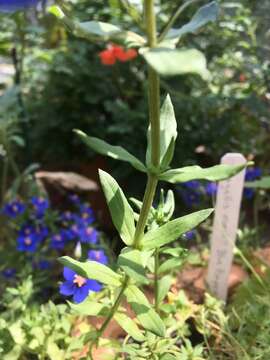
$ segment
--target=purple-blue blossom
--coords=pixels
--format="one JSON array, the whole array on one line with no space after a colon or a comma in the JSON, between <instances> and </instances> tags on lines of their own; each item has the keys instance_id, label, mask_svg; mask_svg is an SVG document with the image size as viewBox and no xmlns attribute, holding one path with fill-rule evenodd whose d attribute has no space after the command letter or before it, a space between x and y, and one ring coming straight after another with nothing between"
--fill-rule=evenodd
<instances>
[{"instance_id":1,"label":"purple-blue blossom","mask_svg":"<svg viewBox=\"0 0 270 360\"><path fill-rule=\"evenodd\" d=\"M253 181L261 177L262 175L262 170L260 168L256 167L252 168L247 168L245 175L245 181Z\"/></svg>"},{"instance_id":2,"label":"purple-blue blossom","mask_svg":"<svg viewBox=\"0 0 270 360\"><path fill-rule=\"evenodd\" d=\"M46 211L49 207L49 201L46 199L42 197L32 197L31 202L34 209L35 215L38 218L42 218L45 214Z\"/></svg>"},{"instance_id":3,"label":"purple-blue blossom","mask_svg":"<svg viewBox=\"0 0 270 360\"><path fill-rule=\"evenodd\" d=\"M108 258L105 253L104 250L90 250L88 253L88 258L89 260L98 262L104 264L108 264Z\"/></svg>"},{"instance_id":4,"label":"purple-blue blossom","mask_svg":"<svg viewBox=\"0 0 270 360\"><path fill-rule=\"evenodd\" d=\"M24 213L26 209L26 207L24 203L21 202L23 201L18 200L14 200L9 202L4 206L3 211L5 215L11 218L15 218L20 215Z\"/></svg>"},{"instance_id":5,"label":"purple-blue blossom","mask_svg":"<svg viewBox=\"0 0 270 360\"><path fill-rule=\"evenodd\" d=\"M84 301L87 297L91 291L96 292L100 291L102 289L102 285L95 280L87 279L77 274L72 270L66 267L64 267L63 275L65 280L60 286L60 294L67 296L72 296L75 303L80 303Z\"/></svg>"},{"instance_id":6,"label":"purple-blue blossom","mask_svg":"<svg viewBox=\"0 0 270 360\"><path fill-rule=\"evenodd\" d=\"M80 220L88 224L88 225L92 224L95 220L93 209L88 205L86 204L84 204L80 206Z\"/></svg>"},{"instance_id":7,"label":"purple-blue blossom","mask_svg":"<svg viewBox=\"0 0 270 360\"><path fill-rule=\"evenodd\" d=\"M78 232L79 237L78 238L82 243L86 243L95 244L98 242L99 234L98 236L98 231L94 228L90 226L84 226L80 228L79 229L79 234Z\"/></svg>"},{"instance_id":8,"label":"purple-blue blossom","mask_svg":"<svg viewBox=\"0 0 270 360\"><path fill-rule=\"evenodd\" d=\"M36 6L40 0L0 0L0 12L14 12L19 10L23 10L27 8Z\"/></svg>"},{"instance_id":9,"label":"purple-blue blossom","mask_svg":"<svg viewBox=\"0 0 270 360\"><path fill-rule=\"evenodd\" d=\"M50 244L51 248L55 249L56 250L61 250L65 247L66 243L66 238L64 233L62 232L64 231L60 231L59 233L52 235Z\"/></svg>"},{"instance_id":10,"label":"purple-blue blossom","mask_svg":"<svg viewBox=\"0 0 270 360\"><path fill-rule=\"evenodd\" d=\"M200 194L198 192L187 190L183 190L182 192L181 190L181 195L184 202L188 207L193 207L191 206L198 205L200 202Z\"/></svg>"},{"instance_id":11,"label":"purple-blue blossom","mask_svg":"<svg viewBox=\"0 0 270 360\"><path fill-rule=\"evenodd\" d=\"M14 268L7 268L2 271L2 275L7 279L9 280L14 278L16 274L16 269Z\"/></svg>"},{"instance_id":12,"label":"purple-blue blossom","mask_svg":"<svg viewBox=\"0 0 270 360\"><path fill-rule=\"evenodd\" d=\"M17 250L21 251L22 252L30 252L32 253L36 251L37 250L38 242L39 242L37 237L36 234L32 233L31 233L27 235L19 235L17 239Z\"/></svg>"},{"instance_id":13,"label":"purple-blue blossom","mask_svg":"<svg viewBox=\"0 0 270 360\"><path fill-rule=\"evenodd\" d=\"M184 234L184 236L187 240L191 240L195 237L196 233L196 232L195 230L191 230L187 232Z\"/></svg>"},{"instance_id":14,"label":"purple-blue blossom","mask_svg":"<svg viewBox=\"0 0 270 360\"><path fill-rule=\"evenodd\" d=\"M218 186L216 182L209 182L205 187L206 194L209 196L214 196L216 194Z\"/></svg>"}]
</instances>

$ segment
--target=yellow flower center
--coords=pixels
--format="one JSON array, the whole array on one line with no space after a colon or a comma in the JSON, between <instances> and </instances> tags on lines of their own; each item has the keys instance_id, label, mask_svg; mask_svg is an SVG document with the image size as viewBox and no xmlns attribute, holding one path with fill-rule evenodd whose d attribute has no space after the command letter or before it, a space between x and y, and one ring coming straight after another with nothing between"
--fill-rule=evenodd
<instances>
[{"instance_id":1,"label":"yellow flower center","mask_svg":"<svg viewBox=\"0 0 270 360\"><path fill-rule=\"evenodd\" d=\"M84 284L85 286L85 284L87 280L83 277L76 274L74 277L73 283L76 284L77 284L78 287L82 287Z\"/></svg>"}]
</instances>

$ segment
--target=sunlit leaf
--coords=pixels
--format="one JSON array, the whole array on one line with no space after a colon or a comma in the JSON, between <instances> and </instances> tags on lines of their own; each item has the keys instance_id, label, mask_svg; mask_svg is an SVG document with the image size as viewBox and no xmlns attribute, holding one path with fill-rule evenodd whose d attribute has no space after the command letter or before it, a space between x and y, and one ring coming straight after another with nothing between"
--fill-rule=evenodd
<instances>
[{"instance_id":1,"label":"sunlit leaf","mask_svg":"<svg viewBox=\"0 0 270 360\"><path fill-rule=\"evenodd\" d=\"M105 172L99 169L100 180L112 218L112 220L122 239L128 246L132 244L135 231L135 224L134 215L133 211L126 198L122 190L119 186L115 179Z\"/></svg>"}]
</instances>

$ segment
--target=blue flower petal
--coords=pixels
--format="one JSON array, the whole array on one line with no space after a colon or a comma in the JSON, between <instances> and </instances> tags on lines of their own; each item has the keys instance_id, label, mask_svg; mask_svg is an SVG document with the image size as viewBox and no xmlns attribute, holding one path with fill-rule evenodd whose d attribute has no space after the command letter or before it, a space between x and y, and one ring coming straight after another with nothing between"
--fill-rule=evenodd
<instances>
[{"instance_id":1,"label":"blue flower petal","mask_svg":"<svg viewBox=\"0 0 270 360\"><path fill-rule=\"evenodd\" d=\"M73 295L76 290L76 285L75 287L72 281L67 281L63 283L60 286L60 294L67 296Z\"/></svg>"},{"instance_id":2,"label":"blue flower petal","mask_svg":"<svg viewBox=\"0 0 270 360\"><path fill-rule=\"evenodd\" d=\"M64 267L63 274L64 278L69 281L73 281L74 279L75 274L76 276L76 272L70 269L71 268Z\"/></svg>"},{"instance_id":3,"label":"blue flower petal","mask_svg":"<svg viewBox=\"0 0 270 360\"><path fill-rule=\"evenodd\" d=\"M94 280L90 280L92 279L88 280L87 279L86 287L89 288L87 289L95 292L99 292L102 288L102 285L98 282Z\"/></svg>"},{"instance_id":4,"label":"blue flower petal","mask_svg":"<svg viewBox=\"0 0 270 360\"><path fill-rule=\"evenodd\" d=\"M87 297L89 293L89 289L88 286L85 285L79 288L76 288L75 292L73 296L73 299L75 303L80 303L84 301Z\"/></svg>"}]
</instances>

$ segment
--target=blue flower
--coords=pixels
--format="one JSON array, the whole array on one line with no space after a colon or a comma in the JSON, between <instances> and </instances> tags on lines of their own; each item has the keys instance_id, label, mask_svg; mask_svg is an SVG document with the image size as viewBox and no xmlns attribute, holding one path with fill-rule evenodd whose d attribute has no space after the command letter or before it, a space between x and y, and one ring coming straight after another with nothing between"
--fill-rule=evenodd
<instances>
[{"instance_id":1,"label":"blue flower","mask_svg":"<svg viewBox=\"0 0 270 360\"><path fill-rule=\"evenodd\" d=\"M26 9L26 8L36 6L40 0L0 0L0 12L14 12L14 11Z\"/></svg>"},{"instance_id":2,"label":"blue flower","mask_svg":"<svg viewBox=\"0 0 270 360\"><path fill-rule=\"evenodd\" d=\"M42 218L44 215L46 211L49 207L49 201L46 199L42 197L32 197L31 202L35 211L35 214L37 218Z\"/></svg>"},{"instance_id":3,"label":"blue flower","mask_svg":"<svg viewBox=\"0 0 270 360\"><path fill-rule=\"evenodd\" d=\"M49 231L48 227L41 224L38 224L35 229L35 232L39 240L39 241L43 241L45 239L49 236Z\"/></svg>"},{"instance_id":4,"label":"blue flower","mask_svg":"<svg viewBox=\"0 0 270 360\"><path fill-rule=\"evenodd\" d=\"M254 181L262 176L262 170L259 168L247 168L245 175L245 181L249 182L253 182ZM243 194L244 198L248 199L252 199L255 193L255 190L250 188L245 188Z\"/></svg>"},{"instance_id":5,"label":"blue flower","mask_svg":"<svg viewBox=\"0 0 270 360\"><path fill-rule=\"evenodd\" d=\"M183 183L184 186L190 189L198 189L200 186L201 185L199 181L195 180L191 180L193 181L190 181Z\"/></svg>"},{"instance_id":6,"label":"blue flower","mask_svg":"<svg viewBox=\"0 0 270 360\"><path fill-rule=\"evenodd\" d=\"M44 260L40 260L37 264L38 269L43 270L47 270L51 268L51 264L48 260L42 259Z\"/></svg>"},{"instance_id":7,"label":"blue flower","mask_svg":"<svg viewBox=\"0 0 270 360\"><path fill-rule=\"evenodd\" d=\"M209 182L206 186L205 189L206 193L208 196L212 196L216 194L218 186L217 183L213 182Z\"/></svg>"},{"instance_id":8,"label":"blue flower","mask_svg":"<svg viewBox=\"0 0 270 360\"><path fill-rule=\"evenodd\" d=\"M75 205L80 205L81 203L79 196L75 194L71 194L70 196L69 194L69 200Z\"/></svg>"},{"instance_id":9,"label":"blue flower","mask_svg":"<svg viewBox=\"0 0 270 360\"><path fill-rule=\"evenodd\" d=\"M3 210L4 214L12 218L16 218L19 215L23 214L26 209L26 206L19 200L13 200L5 205Z\"/></svg>"},{"instance_id":10,"label":"blue flower","mask_svg":"<svg viewBox=\"0 0 270 360\"><path fill-rule=\"evenodd\" d=\"M80 220L90 225L91 224L95 221L94 213L92 208L88 205L85 205L85 204L80 207L80 216L81 216Z\"/></svg>"},{"instance_id":11,"label":"blue flower","mask_svg":"<svg viewBox=\"0 0 270 360\"><path fill-rule=\"evenodd\" d=\"M60 220L64 222L69 222L74 220L74 214L70 211L67 211L63 212L60 216Z\"/></svg>"},{"instance_id":12,"label":"blue flower","mask_svg":"<svg viewBox=\"0 0 270 360\"><path fill-rule=\"evenodd\" d=\"M256 168L247 168L245 175L245 181L253 181L261 177L262 175L262 171L261 169L257 167L258 168L254 167Z\"/></svg>"},{"instance_id":13,"label":"blue flower","mask_svg":"<svg viewBox=\"0 0 270 360\"><path fill-rule=\"evenodd\" d=\"M184 236L187 240L191 240L195 237L196 233L196 232L195 230L191 230L187 232L184 234Z\"/></svg>"},{"instance_id":14,"label":"blue flower","mask_svg":"<svg viewBox=\"0 0 270 360\"><path fill-rule=\"evenodd\" d=\"M30 234L28 235L19 235L17 239L17 250L24 252L30 252L32 253L36 251L38 243L38 240L36 234Z\"/></svg>"},{"instance_id":15,"label":"blue flower","mask_svg":"<svg viewBox=\"0 0 270 360\"><path fill-rule=\"evenodd\" d=\"M88 258L89 260L98 262L102 264L108 264L108 258L105 253L104 250L90 250L88 253Z\"/></svg>"},{"instance_id":16,"label":"blue flower","mask_svg":"<svg viewBox=\"0 0 270 360\"><path fill-rule=\"evenodd\" d=\"M34 226L28 223L24 223L21 227L19 231L19 235L25 236L35 233L35 229Z\"/></svg>"},{"instance_id":17,"label":"blue flower","mask_svg":"<svg viewBox=\"0 0 270 360\"><path fill-rule=\"evenodd\" d=\"M198 205L200 202L200 194L194 191L185 190L180 192L184 202L188 207L192 207L194 205Z\"/></svg>"},{"instance_id":18,"label":"blue flower","mask_svg":"<svg viewBox=\"0 0 270 360\"><path fill-rule=\"evenodd\" d=\"M69 241L74 239L76 237L73 229L71 228L65 228L67 229L62 229L61 231L62 235L65 239L65 240Z\"/></svg>"},{"instance_id":19,"label":"blue flower","mask_svg":"<svg viewBox=\"0 0 270 360\"><path fill-rule=\"evenodd\" d=\"M79 229L79 241L86 243L96 244L98 241L98 237L99 237L98 233L96 229L90 226L84 226Z\"/></svg>"},{"instance_id":20,"label":"blue flower","mask_svg":"<svg viewBox=\"0 0 270 360\"><path fill-rule=\"evenodd\" d=\"M9 280L14 278L16 274L16 269L14 268L8 268L2 271L2 275L7 279Z\"/></svg>"},{"instance_id":21,"label":"blue flower","mask_svg":"<svg viewBox=\"0 0 270 360\"><path fill-rule=\"evenodd\" d=\"M51 237L51 242L50 244L51 248L58 250L62 250L65 247L66 243L66 239L65 235L61 230L59 233L55 234Z\"/></svg>"},{"instance_id":22,"label":"blue flower","mask_svg":"<svg viewBox=\"0 0 270 360\"><path fill-rule=\"evenodd\" d=\"M252 199L255 193L254 189L249 188L245 188L244 191L243 195L244 197L245 198L249 200L250 199Z\"/></svg>"},{"instance_id":23,"label":"blue flower","mask_svg":"<svg viewBox=\"0 0 270 360\"><path fill-rule=\"evenodd\" d=\"M98 292L102 289L102 285L97 282L98 281L87 279L77 274L72 270L66 267L65 266L63 273L64 277L66 281L60 285L60 294L67 296L73 296L73 301L77 303L83 302L88 296L90 291Z\"/></svg>"}]
</instances>

